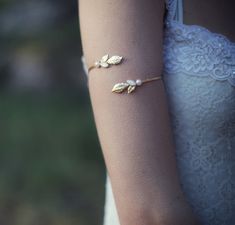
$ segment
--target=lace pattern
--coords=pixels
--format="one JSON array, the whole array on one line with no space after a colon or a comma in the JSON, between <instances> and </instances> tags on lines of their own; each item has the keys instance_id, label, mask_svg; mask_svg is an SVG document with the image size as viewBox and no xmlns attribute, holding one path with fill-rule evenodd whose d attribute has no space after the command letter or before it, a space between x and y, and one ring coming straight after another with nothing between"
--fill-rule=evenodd
<instances>
[{"instance_id":1,"label":"lace pattern","mask_svg":"<svg viewBox=\"0 0 235 225\"><path fill-rule=\"evenodd\" d=\"M209 76L214 79L220 81L226 80L233 86L235 86L235 44L228 40L224 35L210 32L208 29L197 25L188 25L182 24L173 20L166 22L167 29L165 30L164 47L165 71L167 73L183 72L192 76Z\"/></svg>"},{"instance_id":2,"label":"lace pattern","mask_svg":"<svg viewBox=\"0 0 235 225\"><path fill-rule=\"evenodd\" d=\"M181 72L164 76L164 80L170 109L170 114L176 147L177 164L179 169L182 187L195 213L198 217L202 225L235 225L235 191L235 155L234 151L235 147L235 96L234 87L227 82L219 82L210 78L209 76L202 77L194 76L189 76Z\"/></svg>"},{"instance_id":3,"label":"lace pattern","mask_svg":"<svg viewBox=\"0 0 235 225\"><path fill-rule=\"evenodd\" d=\"M172 128L176 145L176 154L182 187L195 213L198 217L202 225L235 225L235 219L235 119L235 44L222 34L214 33L203 27L196 25L186 25L176 20L176 10L177 0L167 0L168 5L169 15L166 20L166 25L164 41L164 81L168 98Z\"/></svg>"}]
</instances>

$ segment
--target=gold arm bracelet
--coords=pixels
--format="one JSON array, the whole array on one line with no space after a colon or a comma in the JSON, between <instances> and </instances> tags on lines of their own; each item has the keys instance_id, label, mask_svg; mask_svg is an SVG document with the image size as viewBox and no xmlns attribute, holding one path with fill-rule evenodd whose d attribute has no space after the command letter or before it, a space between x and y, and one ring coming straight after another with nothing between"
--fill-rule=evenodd
<instances>
[{"instance_id":1,"label":"gold arm bracelet","mask_svg":"<svg viewBox=\"0 0 235 225\"><path fill-rule=\"evenodd\" d=\"M128 94L132 93L132 92L137 89L135 88L141 86L142 84L156 80L158 80L162 79L162 76L156 76L158 77L148 78L144 80L139 79L135 80L126 80L126 82L123 82L115 84L112 89L112 92L117 93L123 93L126 89ZM123 58L124 57L116 55L109 57L109 54L105 54L101 59L97 61L92 65L88 68L88 73L92 70L96 68L107 68L111 65L116 65L120 64Z\"/></svg>"},{"instance_id":2,"label":"gold arm bracelet","mask_svg":"<svg viewBox=\"0 0 235 225\"><path fill-rule=\"evenodd\" d=\"M113 86L112 91L112 92L117 93L123 93L126 89L128 94L132 93L135 89L136 91L136 87L138 87L145 83L152 82L150 81L158 80L162 79L162 76L156 76L158 77L148 78L144 80L139 79L135 80L128 80L125 82L118 83Z\"/></svg>"}]
</instances>

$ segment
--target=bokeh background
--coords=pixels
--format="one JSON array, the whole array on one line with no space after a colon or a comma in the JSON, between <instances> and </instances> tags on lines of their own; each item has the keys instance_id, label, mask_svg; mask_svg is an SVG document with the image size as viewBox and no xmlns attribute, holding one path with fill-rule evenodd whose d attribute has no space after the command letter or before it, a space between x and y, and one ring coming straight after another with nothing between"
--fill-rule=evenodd
<instances>
[{"instance_id":1,"label":"bokeh background","mask_svg":"<svg viewBox=\"0 0 235 225\"><path fill-rule=\"evenodd\" d=\"M0 7L0 225L98 225L102 223L105 183L105 167L96 131L88 92L86 84L86 77L82 68L81 59L82 52L80 39L77 4L77 0L20 0L0 0Z\"/></svg>"}]
</instances>

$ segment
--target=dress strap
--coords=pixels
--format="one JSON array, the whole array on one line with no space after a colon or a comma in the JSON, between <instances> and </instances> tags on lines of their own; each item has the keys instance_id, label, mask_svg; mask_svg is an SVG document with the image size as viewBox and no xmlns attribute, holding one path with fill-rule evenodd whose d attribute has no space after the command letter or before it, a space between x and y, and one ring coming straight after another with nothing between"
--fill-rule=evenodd
<instances>
[{"instance_id":1,"label":"dress strap","mask_svg":"<svg viewBox=\"0 0 235 225\"><path fill-rule=\"evenodd\" d=\"M176 15L175 13L176 20L182 23L183 23L183 0L177 0Z\"/></svg>"},{"instance_id":2,"label":"dress strap","mask_svg":"<svg viewBox=\"0 0 235 225\"><path fill-rule=\"evenodd\" d=\"M183 23L183 0L166 0L166 4L168 11L168 18L166 19L171 20L175 20L179 22Z\"/></svg>"}]
</instances>

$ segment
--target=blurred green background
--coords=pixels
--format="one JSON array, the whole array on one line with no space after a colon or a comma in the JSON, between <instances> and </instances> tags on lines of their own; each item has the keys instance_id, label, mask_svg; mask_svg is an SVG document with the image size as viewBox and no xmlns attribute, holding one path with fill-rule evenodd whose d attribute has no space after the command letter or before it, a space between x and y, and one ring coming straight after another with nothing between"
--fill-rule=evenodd
<instances>
[{"instance_id":1,"label":"blurred green background","mask_svg":"<svg viewBox=\"0 0 235 225\"><path fill-rule=\"evenodd\" d=\"M82 52L81 48L76 0L69 1L65 0L0 0L0 7L0 157L0 225L102 225L105 184L105 167L95 127L88 91L86 85L86 77L82 68L81 59Z\"/></svg>"}]
</instances>

